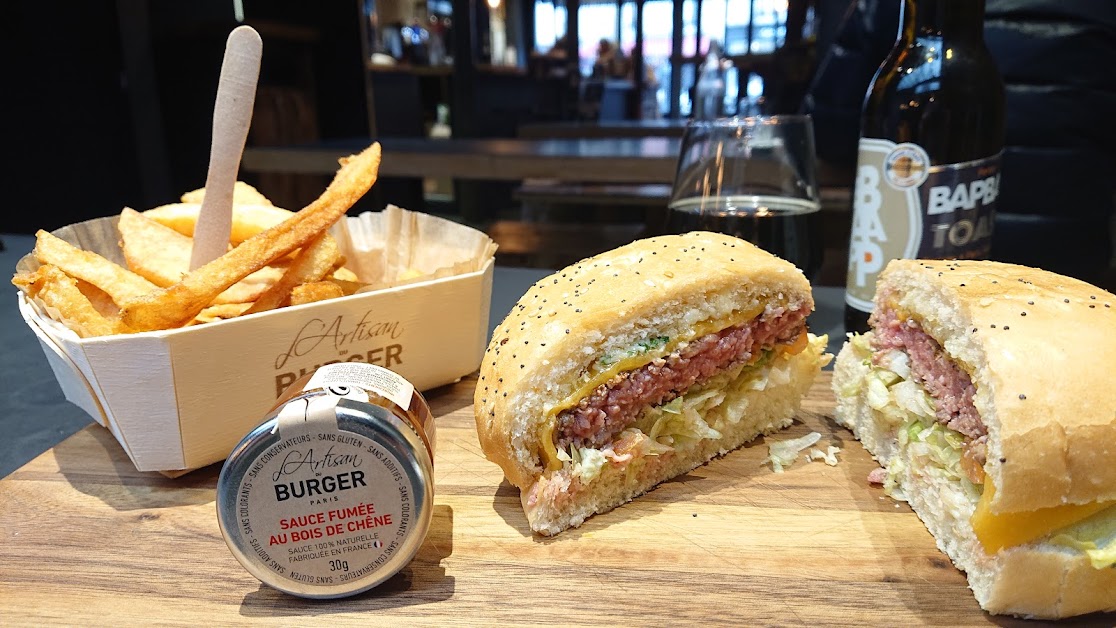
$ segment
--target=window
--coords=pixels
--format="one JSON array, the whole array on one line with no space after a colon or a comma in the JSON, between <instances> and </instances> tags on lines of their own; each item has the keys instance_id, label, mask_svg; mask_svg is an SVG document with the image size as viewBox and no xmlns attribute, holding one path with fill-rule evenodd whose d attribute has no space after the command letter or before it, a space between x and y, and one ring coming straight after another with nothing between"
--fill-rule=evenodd
<instances>
[{"instance_id":1,"label":"window","mask_svg":"<svg viewBox=\"0 0 1116 628\"><path fill-rule=\"evenodd\" d=\"M566 34L567 16L564 4L556 4L549 0L535 0L535 50L542 52L550 51L560 38Z\"/></svg>"},{"instance_id":2,"label":"window","mask_svg":"<svg viewBox=\"0 0 1116 628\"><path fill-rule=\"evenodd\" d=\"M607 3L592 3L584 2L580 4L578 15L579 45L579 67L582 75L586 77L592 75L593 67L598 55L598 46L601 41L605 40L616 46L617 32L617 26L619 18L615 0Z\"/></svg>"},{"instance_id":3,"label":"window","mask_svg":"<svg viewBox=\"0 0 1116 628\"><path fill-rule=\"evenodd\" d=\"M673 0L645 0L643 7L643 54L647 88L654 91L661 113L667 116L674 108L680 116L689 116L692 107L691 94L701 62L713 41L718 42L727 57L772 53L785 42L788 0L694 0L683 0L681 24L674 24ZM583 0L578 4L579 68L584 76L591 74L600 40L606 39L617 44L624 55L630 59L635 45L635 2L631 0ZM564 33L567 25L565 3L561 0L535 0L535 40L538 51L548 51ZM729 114L736 113L740 99L762 95L764 81L756 75L741 75L734 67L726 73L725 111ZM681 57L672 59L672 38L676 27L681 29ZM680 80L679 93L671 95L671 78L676 71Z\"/></svg>"}]
</instances>

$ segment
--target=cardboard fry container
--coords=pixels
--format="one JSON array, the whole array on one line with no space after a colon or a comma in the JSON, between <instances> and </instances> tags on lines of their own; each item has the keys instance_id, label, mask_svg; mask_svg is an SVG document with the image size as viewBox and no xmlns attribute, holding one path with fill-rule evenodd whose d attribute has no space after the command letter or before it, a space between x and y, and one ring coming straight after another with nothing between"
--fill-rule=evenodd
<instances>
[{"instance_id":1,"label":"cardboard fry container","mask_svg":"<svg viewBox=\"0 0 1116 628\"><path fill-rule=\"evenodd\" d=\"M380 287L348 296L172 330L83 338L56 320L38 303L18 293L20 313L38 338L65 397L111 431L139 471L156 471L173 476L224 460L239 440L260 422L281 392L292 382L323 364L341 361L371 362L397 371L422 391L454 382L478 368L485 347L492 286L494 247L484 234L452 222L393 208L383 216L349 217L333 232L347 259L363 255L366 265L383 266L376 258L400 258L399 247L410 251L399 265L408 267L405 285L390 276L377 278ZM115 216L71 225L55 231L56 235L123 265ZM348 231L401 218L414 231L402 243L391 233L378 233L379 244L354 242ZM32 253L20 261L16 270L31 270L39 265ZM434 251L441 261L425 259L421 251Z\"/></svg>"}]
</instances>

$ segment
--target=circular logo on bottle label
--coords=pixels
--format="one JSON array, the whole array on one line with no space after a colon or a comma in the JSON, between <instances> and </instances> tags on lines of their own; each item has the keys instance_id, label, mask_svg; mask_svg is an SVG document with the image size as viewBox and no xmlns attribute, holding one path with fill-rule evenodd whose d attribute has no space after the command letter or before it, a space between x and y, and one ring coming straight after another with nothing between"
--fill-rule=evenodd
<instances>
[{"instance_id":1,"label":"circular logo on bottle label","mask_svg":"<svg viewBox=\"0 0 1116 628\"><path fill-rule=\"evenodd\" d=\"M921 185L927 178L929 174L930 160L928 155L922 147L911 143L897 144L884 159L884 167L885 179L893 188L903 190Z\"/></svg>"}]
</instances>

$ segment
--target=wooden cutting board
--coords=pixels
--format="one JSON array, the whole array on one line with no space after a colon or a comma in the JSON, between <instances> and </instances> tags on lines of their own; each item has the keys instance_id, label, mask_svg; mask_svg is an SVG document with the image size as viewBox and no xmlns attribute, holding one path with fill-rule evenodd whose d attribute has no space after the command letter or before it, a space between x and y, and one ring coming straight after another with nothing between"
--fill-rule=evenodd
<instances>
[{"instance_id":1,"label":"wooden cutting board","mask_svg":"<svg viewBox=\"0 0 1116 628\"><path fill-rule=\"evenodd\" d=\"M218 625L246 623L356 625L539 624L688 625L708 622L741 625L933 625L1012 624L1018 620L989 617L980 611L965 583L907 505L895 502L865 481L875 464L849 433L828 420L834 404L826 371L812 389L793 427L772 437L776 441L820 431L820 444L841 447L837 466L801 460L781 474L762 464L768 449L763 439L665 484L633 502L550 539L532 535L521 512L518 492L480 452L470 412L475 378L427 395L439 422L434 523L423 547L412 564L376 590L339 601L310 601L288 596L259 583L234 560L218 531L214 501L219 464L175 479L136 471L109 433L96 425L86 428L0 482L0 623L38 625L49 622L79 625L152 623Z\"/></svg>"}]
</instances>

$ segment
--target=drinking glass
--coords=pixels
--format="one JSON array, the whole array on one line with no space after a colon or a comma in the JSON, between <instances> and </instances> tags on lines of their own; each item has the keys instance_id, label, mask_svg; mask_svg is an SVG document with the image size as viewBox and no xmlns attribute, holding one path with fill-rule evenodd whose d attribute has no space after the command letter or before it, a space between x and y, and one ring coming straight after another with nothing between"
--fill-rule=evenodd
<instances>
[{"instance_id":1,"label":"drinking glass","mask_svg":"<svg viewBox=\"0 0 1116 628\"><path fill-rule=\"evenodd\" d=\"M667 230L672 233L700 230L721 232L744 239L794 264L811 280L821 267L820 209L812 121L807 115L774 115L690 122L683 137L677 171L668 210Z\"/></svg>"}]
</instances>

